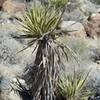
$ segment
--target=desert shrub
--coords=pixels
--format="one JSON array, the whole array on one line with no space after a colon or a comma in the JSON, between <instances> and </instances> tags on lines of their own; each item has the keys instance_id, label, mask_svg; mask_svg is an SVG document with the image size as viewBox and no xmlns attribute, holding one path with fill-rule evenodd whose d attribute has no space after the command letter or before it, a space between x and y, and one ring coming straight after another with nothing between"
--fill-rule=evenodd
<instances>
[{"instance_id":1,"label":"desert shrub","mask_svg":"<svg viewBox=\"0 0 100 100\"><path fill-rule=\"evenodd\" d=\"M60 22L63 14L65 10L65 7L67 3L67 0L49 0L49 3L46 5L38 5L40 6L35 5L31 10L27 11L23 17L20 22L21 27L21 31L25 33L25 35L21 35L18 37L15 36L15 38L26 38L30 39L30 43L29 41L27 48L26 46L22 51L30 47L30 46L34 46L33 54L35 50L36 52L36 54L34 63L30 69L29 70L29 76L28 85L30 86L32 94L34 100L51 100L55 99L55 95L54 90L55 92L56 81L58 80L59 74L59 69L61 65L62 64L66 61L67 63L68 58L67 53L70 52L73 56L73 53L71 49L62 42L60 42L58 38L60 38L61 37L63 41L64 36L61 35L57 29L58 25ZM62 58L62 57L66 59L64 61Z\"/></svg>"},{"instance_id":2,"label":"desert shrub","mask_svg":"<svg viewBox=\"0 0 100 100\"><path fill-rule=\"evenodd\" d=\"M74 72L73 74L65 75L63 74L61 78L59 79L57 89L57 94L65 98L65 100L88 100L89 97L94 94L94 91L89 90L86 86L88 79L87 81L90 72L84 73L85 72L81 72L77 71L79 72Z\"/></svg>"}]
</instances>

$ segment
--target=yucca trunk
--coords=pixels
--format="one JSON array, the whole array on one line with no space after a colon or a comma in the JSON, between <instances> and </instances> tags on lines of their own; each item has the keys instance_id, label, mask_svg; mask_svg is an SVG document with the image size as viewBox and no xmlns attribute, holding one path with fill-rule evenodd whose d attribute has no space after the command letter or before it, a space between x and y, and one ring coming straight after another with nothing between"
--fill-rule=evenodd
<instances>
[{"instance_id":1,"label":"yucca trunk","mask_svg":"<svg viewBox=\"0 0 100 100\"><path fill-rule=\"evenodd\" d=\"M52 42L49 38L48 36L43 36L45 37L41 40L40 41L36 56L35 62L35 66L36 66L38 70L37 69L36 78L38 80L34 80L36 81L32 88L33 96L34 100L54 100L55 97L54 96L55 83L57 76L56 77L57 73L56 71L58 70L55 68L54 59L54 52L51 46L50 46ZM35 91L33 90L36 89Z\"/></svg>"}]
</instances>

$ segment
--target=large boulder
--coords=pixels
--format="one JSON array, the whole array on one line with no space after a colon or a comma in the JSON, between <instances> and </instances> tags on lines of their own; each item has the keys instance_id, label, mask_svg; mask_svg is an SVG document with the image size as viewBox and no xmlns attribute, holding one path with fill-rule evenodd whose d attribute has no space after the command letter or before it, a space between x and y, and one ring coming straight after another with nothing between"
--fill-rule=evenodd
<instances>
[{"instance_id":1,"label":"large boulder","mask_svg":"<svg viewBox=\"0 0 100 100\"><path fill-rule=\"evenodd\" d=\"M82 24L78 22L72 21L62 21L59 27L61 30L61 32L68 34L67 35L79 37L85 38L86 34L85 30Z\"/></svg>"},{"instance_id":2,"label":"large boulder","mask_svg":"<svg viewBox=\"0 0 100 100\"><path fill-rule=\"evenodd\" d=\"M0 19L0 92L1 90L0 96L3 96L1 97L3 98L0 97L0 100L23 100L15 93L16 94L12 93L11 94L10 88L11 90L10 83L13 80L11 79L18 77L16 76L21 76L23 73L24 68L28 65L33 61L34 55L32 55L32 52L33 48L29 48L26 50L22 52L18 53L19 51L23 49L24 45L25 47L27 46L26 43L27 43L26 40L21 40L12 38L11 35L11 34L15 35L16 34L22 34L18 31L17 31L15 26L16 24L10 20L9 19L5 14L5 19L3 15L2 17L4 18ZM18 25L17 26L18 28Z\"/></svg>"}]
</instances>

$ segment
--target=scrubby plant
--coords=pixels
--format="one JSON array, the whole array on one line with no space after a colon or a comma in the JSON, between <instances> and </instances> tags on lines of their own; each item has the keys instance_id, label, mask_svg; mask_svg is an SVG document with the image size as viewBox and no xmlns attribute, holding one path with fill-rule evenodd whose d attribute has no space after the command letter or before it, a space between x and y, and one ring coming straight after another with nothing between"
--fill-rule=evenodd
<instances>
[{"instance_id":1,"label":"scrubby plant","mask_svg":"<svg viewBox=\"0 0 100 100\"><path fill-rule=\"evenodd\" d=\"M25 33L25 35L21 35L18 37L14 37L17 38L26 38L30 39L30 42L29 42L27 47L22 50L29 48L31 46L35 47L34 48L33 53L36 52L36 54L34 64L29 70L31 70L28 72L32 72L31 76L30 74L28 82L32 92L33 100L54 100L55 98L55 93L54 93L59 74L59 69L63 63L68 60L67 51L71 52L72 56L73 54L74 53L70 51L72 50L68 47L62 42L61 41L64 37L57 31L57 27L60 22L65 9L66 3L67 5L67 0L49 0L49 4L45 5L34 6L31 10L27 11L23 17L20 22L21 27L21 31ZM61 38L61 39L59 38L60 36Z\"/></svg>"},{"instance_id":2,"label":"scrubby plant","mask_svg":"<svg viewBox=\"0 0 100 100\"><path fill-rule=\"evenodd\" d=\"M57 94L60 95L66 99L64 100L88 100L89 97L94 94L94 92L89 90L89 89L86 88L87 81L90 71L86 73L82 72L78 72L80 71L76 72L75 72L72 74L67 75L63 74L61 78L59 79L57 87Z\"/></svg>"}]
</instances>

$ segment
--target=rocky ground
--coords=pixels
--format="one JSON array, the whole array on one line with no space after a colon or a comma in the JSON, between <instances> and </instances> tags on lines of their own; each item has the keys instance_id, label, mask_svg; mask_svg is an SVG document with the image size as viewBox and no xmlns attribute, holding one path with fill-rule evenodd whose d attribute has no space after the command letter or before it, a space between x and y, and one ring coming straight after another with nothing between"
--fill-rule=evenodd
<instances>
[{"instance_id":1,"label":"rocky ground","mask_svg":"<svg viewBox=\"0 0 100 100\"><path fill-rule=\"evenodd\" d=\"M78 67L78 68L87 70L91 68L92 68L91 75L90 74L91 80L95 80L94 85L100 87L100 60L100 11L100 4L99 0L70 0L63 17L62 22L59 26L60 30L64 33L67 34L66 38L67 42L66 44L75 52L80 60L80 67ZM11 90L10 83L10 81L15 81L16 76L20 76L23 74L23 70L31 63L34 58L35 55L32 55L32 47L31 47L24 51L20 53L16 53L21 50L22 50L22 48L26 46L27 42L27 40L21 40L15 39L11 36L13 35L24 34L17 30L18 26L17 19L21 16L25 9L26 5L28 6L26 7L31 7L33 3L37 3L39 4L41 0L26 0L31 2L27 2L24 0L0 0L0 9L1 7L0 16L0 92L0 100L22 100L19 96L19 95L12 92L7 92ZM66 65L66 73L71 71L73 67L69 67L76 65L76 69L77 69L77 65L75 61L76 60L71 59ZM94 99L90 98L89 100L100 100L100 99Z\"/></svg>"}]
</instances>

